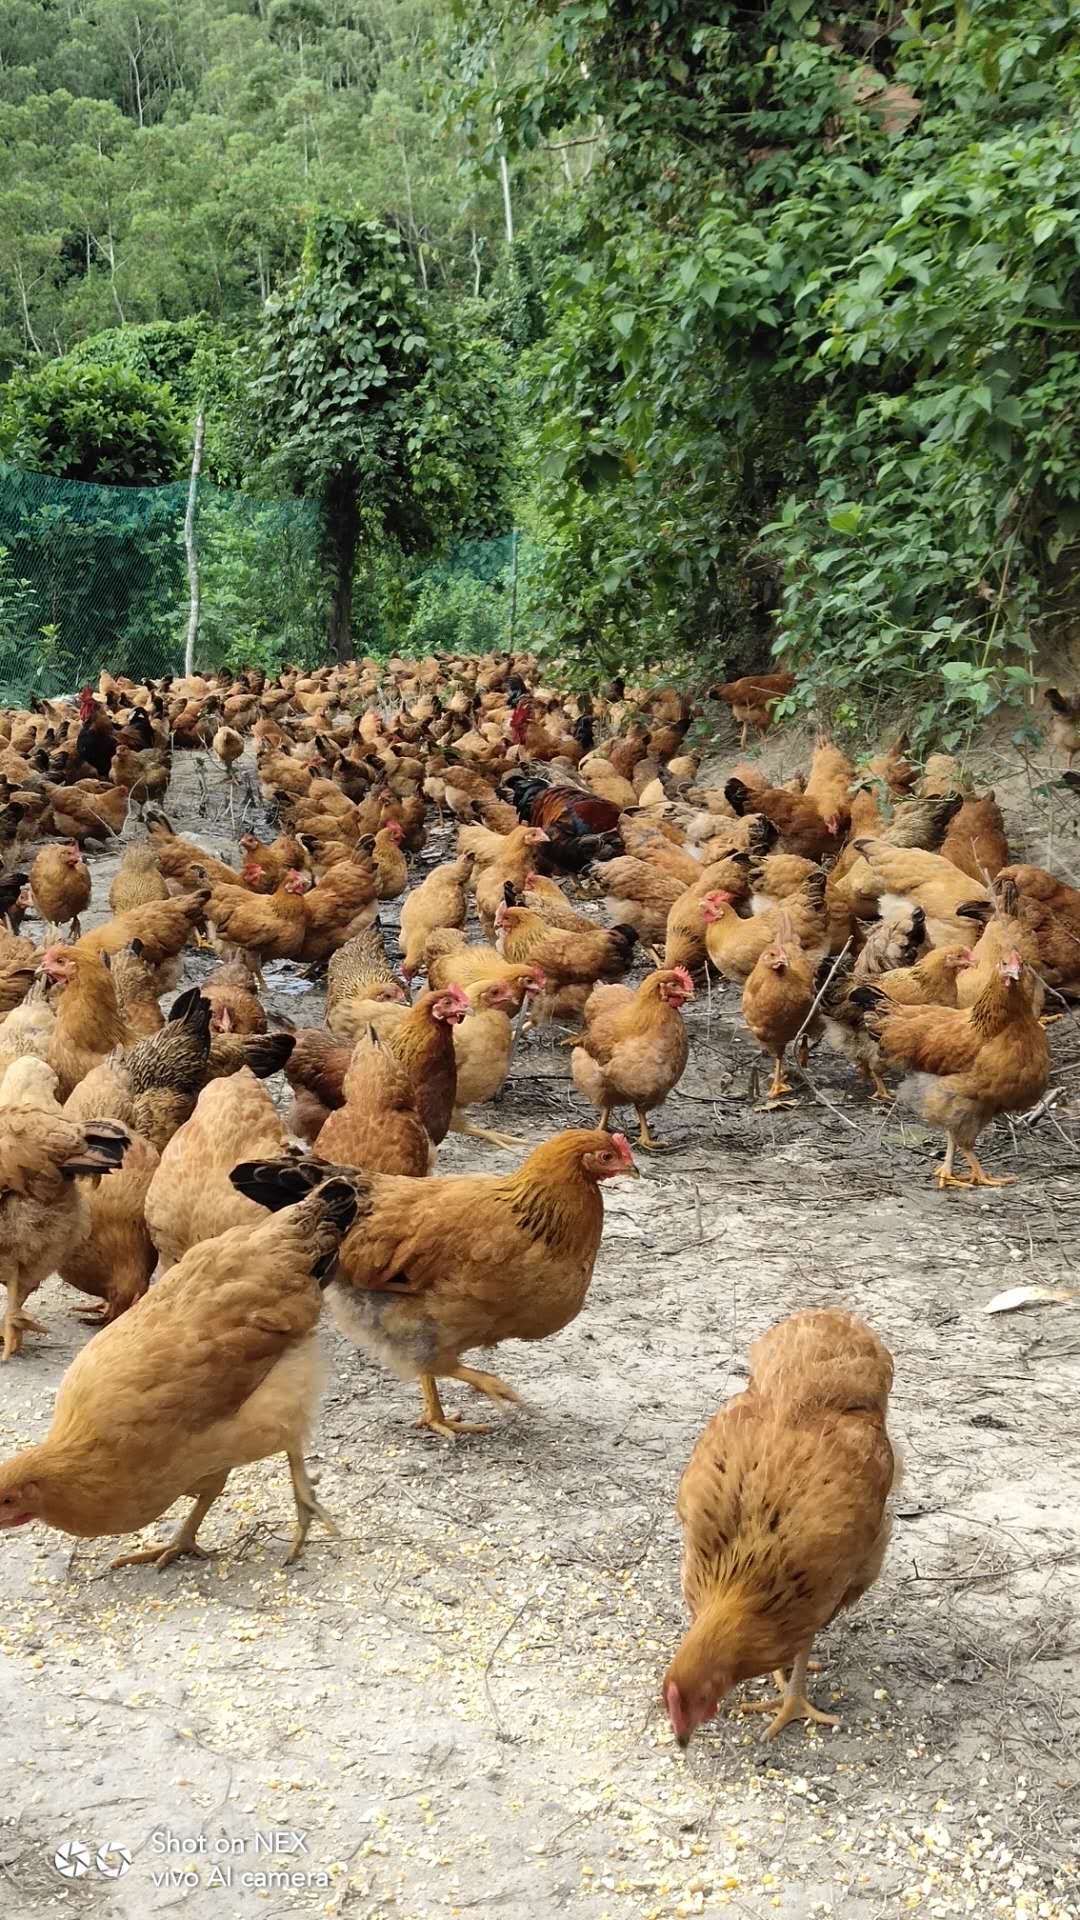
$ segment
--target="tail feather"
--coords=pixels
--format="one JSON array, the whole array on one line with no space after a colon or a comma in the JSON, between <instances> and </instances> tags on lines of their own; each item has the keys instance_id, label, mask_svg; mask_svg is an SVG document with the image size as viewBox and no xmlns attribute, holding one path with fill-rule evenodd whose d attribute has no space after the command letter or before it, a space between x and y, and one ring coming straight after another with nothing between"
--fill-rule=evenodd
<instances>
[{"instance_id":1,"label":"tail feather","mask_svg":"<svg viewBox=\"0 0 1080 1920\"><path fill-rule=\"evenodd\" d=\"M83 1128L85 1146L78 1149L64 1162L63 1171L67 1176L88 1175L100 1175L115 1171L121 1167L132 1137L128 1129L120 1124L104 1120L87 1122Z\"/></svg>"}]
</instances>

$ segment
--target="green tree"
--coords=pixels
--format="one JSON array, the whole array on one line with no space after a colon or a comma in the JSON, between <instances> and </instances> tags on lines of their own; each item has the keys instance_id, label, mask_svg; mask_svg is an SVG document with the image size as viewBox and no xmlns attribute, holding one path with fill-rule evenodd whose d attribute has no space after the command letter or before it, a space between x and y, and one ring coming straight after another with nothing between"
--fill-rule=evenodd
<instances>
[{"instance_id":1,"label":"green tree","mask_svg":"<svg viewBox=\"0 0 1080 1920\"><path fill-rule=\"evenodd\" d=\"M185 431L169 390L116 366L77 365L60 360L12 377L0 394L0 455L13 465L71 480L94 481L132 487L151 485L175 478L185 464Z\"/></svg>"},{"instance_id":2,"label":"green tree","mask_svg":"<svg viewBox=\"0 0 1080 1920\"><path fill-rule=\"evenodd\" d=\"M351 653L353 589L358 548L383 539L403 553L427 552L456 530L485 530L499 519L503 432L495 349L468 342L422 299L400 237L372 220L324 214L309 227L302 269L290 286L268 303L257 364L256 394L267 472L321 502L333 588L328 620L329 641L338 658Z\"/></svg>"}]
</instances>

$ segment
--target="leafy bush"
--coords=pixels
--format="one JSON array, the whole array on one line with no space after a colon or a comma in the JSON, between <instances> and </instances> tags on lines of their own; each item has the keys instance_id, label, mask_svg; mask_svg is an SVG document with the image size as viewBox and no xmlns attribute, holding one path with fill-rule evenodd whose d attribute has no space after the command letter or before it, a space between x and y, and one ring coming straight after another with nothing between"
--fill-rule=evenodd
<instances>
[{"instance_id":1,"label":"leafy bush","mask_svg":"<svg viewBox=\"0 0 1080 1920\"><path fill-rule=\"evenodd\" d=\"M91 481L136 487L172 480L185 464L185 431L170 390L123 368L58 360L31 371L15 373L0 392L0 456L17 466L71 480Z\"/></svg>"},{"instance_id":2,"label":"leafy bush","mask_svg":"<svg viewBox=\"0 0 1080 1920\"><path fill-rule=\"evenodd\" d=\"M977 9L943 0L877 18L870 44L864 8L781 0L750 11L714 0L536 0L524 9L537 31L534 71L500 89L490 51L523 10L505 0L459 0L465 29L459 94L468 125L495 124L524 150L567 131L594 143L598 161L546 285L549 330L523 361L526 468L536 476L529 517L545 554L539 584L552 650L601 670L662 664L694 676L776 650L800 665L800 699L848 718L872 694L903 705L917 732L936 732L946 695L950 728L961 728L1024 687L1031 646L1054 618L1047 583L1074 597L1080 512L1080 365L1074 351L1080 276L1080 17L1054 0L987 0Z\"/></svg>"},{"instance_id":3,"label":"leafy bush","mask_svg":"<svg viewBox=\"0 0 1080 1920\"><path fill-rule=\"evenodd\" d=\"M502 648L507 644L509 601L502 584L486 584L466 573L439 579L430 573L421 580L413 613L403 636L403 651L420 654L445 652L474 654Z\"/></svg>"}]
</instances>

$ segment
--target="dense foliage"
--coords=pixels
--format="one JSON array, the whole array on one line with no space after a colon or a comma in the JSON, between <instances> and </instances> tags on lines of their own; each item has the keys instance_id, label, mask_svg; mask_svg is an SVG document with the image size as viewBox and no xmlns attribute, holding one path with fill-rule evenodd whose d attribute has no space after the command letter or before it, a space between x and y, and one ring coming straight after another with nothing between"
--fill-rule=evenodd
<instances>
[{"instance_id":1,"label":"dense foliage","mask_svg":"<svg viewBox=\"0 0 1080 1920\"><path fill-rule=\"evenodd\" d=\"M487 58L522 15L499 0L467 0L459 58L463 107L479 153L492 125L525 151L544 139L577 140L597 158L546 291L551 329L525 362L531 452L546 477L531 510L546 562L544 605L556 649L635 664L683 653L689 665L747 661L776 633L780 652L807 668L806 684L842 719L866 690L903 698L923 725L940 718L942 684L959 717L984 711L1023 674L1028 645L1055 618L1055 590L1071 580L1080 503L1075 336L1080 274L1080 23L1063 0L932 0L901 13L789 0L748 8L658 0L539 0L527 8L542 54L525 82L500 88Z\"/></svg>"}]
</instances>

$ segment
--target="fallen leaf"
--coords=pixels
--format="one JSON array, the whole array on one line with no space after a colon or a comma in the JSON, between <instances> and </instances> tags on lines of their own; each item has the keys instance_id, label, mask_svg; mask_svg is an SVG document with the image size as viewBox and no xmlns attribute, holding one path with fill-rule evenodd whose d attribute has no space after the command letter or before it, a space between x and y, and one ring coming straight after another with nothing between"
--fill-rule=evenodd
<instances>
[{"instance_id":1,"label":"fallen leaf","mask_svg":"<svg viewBox=\"0 0 1080 1920\"><path fill-rule=\"evenodd\" d=\"M1035 1285L1027 1285L1008 1289L997 1295L984 1308L987 1313L1011 1312L1028 1306L1052 1303L1065 1304L1074 1304L1078 1297L1076 1290L1058 1289Z\"/></svg>"}]
</instances>

